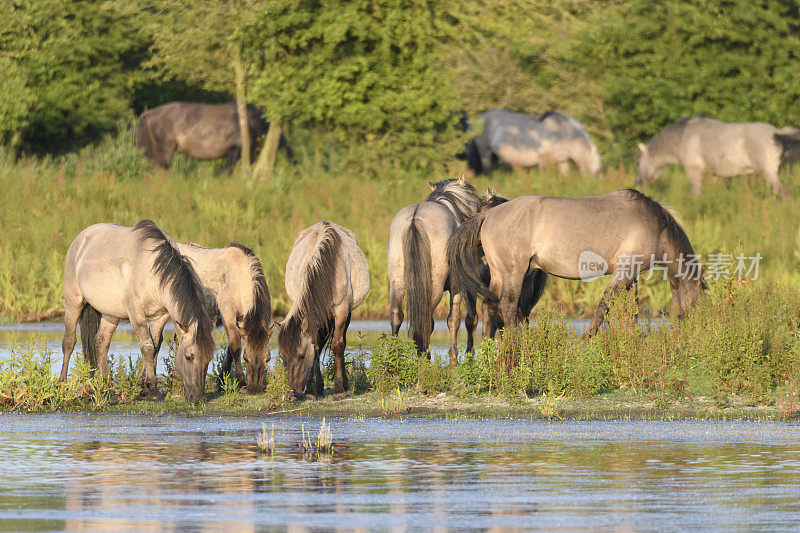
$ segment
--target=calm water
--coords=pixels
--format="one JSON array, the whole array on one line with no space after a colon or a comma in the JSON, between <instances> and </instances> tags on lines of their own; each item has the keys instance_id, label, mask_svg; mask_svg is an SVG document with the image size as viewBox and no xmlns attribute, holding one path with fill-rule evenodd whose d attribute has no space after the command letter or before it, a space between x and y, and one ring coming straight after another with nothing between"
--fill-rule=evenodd
<instances>
[{"instance_id":1,"label":"calm water","mask_svg":"<svg viewBox=\"0 0 800 533\"><path fill-rule=\"evenodd\" d=\"M596 528L634 530L795 529L800 520L800 426L794 424L626 422L550 422L514 420L331 419L335 450L331 459L304 455L300 447L302 424L316 432L319 419L274 418L276 450L271 460L260 455L255 439L264 419L4 414L0 422L0 530L208 530L249 531L271 529L339 528L419 529Z\"/></svg>"},{"instance_id":2,"label":"calm water","mask_svg":"<svg viewBox=\"0 0 800 533\"><path fill-rule=\"evenodd\" d=\"M64 331L63 323L23 323L21 324L0 324L0 361L9 359L11 347L16 343L34 339L43 341L54 355L53 372L60 372L61 364L61 343ZM362 348L369 349L373 346L379 335L390 331L388 321L352 321L347 336L348 343L347 350L351 352L358 350L360 342ZM109 352L111 356L117 358L138 358L140 353L138 344L129 323L122 323L116 330ZM449 339L446 321L436 321L431 343L433 352L443 356L447 355ZM167 353L166 341L173 338L174 330L169 323L164 332L165 343L159 353L157 373L165 373L163 359ZM270 342L272 349L271 367L278 358L276 338L274 335ZM219 343L226 344L227 339L222 327L215 330L215 337ZM463 351L466 341L466 334L462 323L459 333L459 346ZM573 320L576 330L581 331L587 327L589 320ZM71 362L74 366L74 354L79 354L82 350L79 336ZM475 338L476 343L480 341L481 324L479 324Z\"/></svg>"}]
</instances>

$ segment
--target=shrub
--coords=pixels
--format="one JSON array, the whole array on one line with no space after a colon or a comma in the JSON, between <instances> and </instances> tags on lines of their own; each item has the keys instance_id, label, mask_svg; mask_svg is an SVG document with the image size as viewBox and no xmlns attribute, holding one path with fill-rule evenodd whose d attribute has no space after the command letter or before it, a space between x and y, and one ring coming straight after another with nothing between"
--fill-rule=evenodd
<instances>
[{"instance_id":1,"label":"shrub","mask_svg":"<svg viewBox=\"0 0 800 533\"><path fill-rule=\"evenodd\" d=\"M381 392L387 392L399 388L408 388L417 382L421 358L417 353L413 340L390 335L382 334L375 345L366 374L373 388Z\"/></svg>"}]
</instances>

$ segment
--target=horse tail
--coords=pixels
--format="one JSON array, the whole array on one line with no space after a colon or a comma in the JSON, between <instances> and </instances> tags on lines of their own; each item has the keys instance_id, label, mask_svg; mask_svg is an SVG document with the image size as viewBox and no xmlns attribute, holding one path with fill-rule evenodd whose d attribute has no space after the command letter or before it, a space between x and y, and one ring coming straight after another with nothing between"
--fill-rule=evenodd
<instances>
[{"instance_id":1,"label":"horse tail","mask_svg":"<svg viewBox=\"0 0 800 533\"><path fill-rule=\"evenodd\" d=\"M148 112L146 111L141 114L138 121L135 134L137 147L141 154L150 159L154 158L154 150L152 145L152 141L147 120Z\"/></svg>"},{"instance_id":2,"label":"horse tail","mask_svg":"<svg viewBox=\"0 0 800 533\"><path fill-rule=\"evenodd\" d=\"M427 236L421 231L414 214L408 227L403 237L404 274L407 290L407 312L409 323L409 331L416 345L418 351L422 353L428 349L430 339L433 316L432 301L432 264L430 242Z\"/></svg>"},{"instance_id":3,"label":"horse tail","mask_svg":"<svg viewBox=\"0 0 800 533\"><path fill-rule=\"evenodd\" d=\"M489 301L496 302L497 298L489 289L481 278L480 271L480 233L488 210L475 215L463 223L449 239L447 247L447 255L450 268L451 284L457 292L467 292L479 294Z\"/></svg>"},{"instance_id":4,"label":"horse tail","mask_svg":"<svg viewBox=\"0 0 800 533\"><path fill-rule=\"evenodd\" d=\"M800 133L789 134L775 133L773 136L774 141L780 152L780 166L782 167L787 164L792 165L800 159Z\"/></svg>"},{"instance_id":5,"label":"horse tail","mask_svg":"<svg viewBox=\"0 0 800 533\"><path fill-rule=\"evenodd\" d=\"M97 357L95 340L99 329L101 313L87 303L82 312L80 319L80 328L84 359L87 360L92 368L97 368Z\"/></svg>"},{"instance_id":6,"label":"horse tail","mask_svg":"<svg viewBox=\"0 0 800 533\"><path fill-rule=\"evenodd\" d=\"M518 304L518 310L519 318L523 320L529 317L532 310L543 294L547 279L547 273L543 270L537 269L525 276Z\"/></svg>"}]
</instances>

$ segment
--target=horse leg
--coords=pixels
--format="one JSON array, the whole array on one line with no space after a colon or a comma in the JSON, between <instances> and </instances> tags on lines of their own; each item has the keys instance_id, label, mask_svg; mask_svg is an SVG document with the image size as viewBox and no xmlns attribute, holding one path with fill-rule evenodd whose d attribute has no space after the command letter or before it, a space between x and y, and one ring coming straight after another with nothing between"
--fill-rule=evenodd
<instances>
[{"instance_id":1,"label":"horse leg","mask_svg":"<svg viewBox=\"0 0 800 533\"><path fill-rule=\"evenodd\" d=\"M778 195L781 200L785 200L787 197L787 192L783 185L780 181L777 174L777 169L774 171L768 172L764 174L766 179L770 184L772 188L774 193Z\"/></svg>"},{"instance_id":2,"label":"horse leg","mask_svg":"<svg viewBox=\"0 0 800 533\"><path fill-rule=\"evenodd\" d=\"M171 166L175 151L176 146L166 146L162 145L156 149L154 156L154 160L158 166L165 170L169 170Z\"/></svg>"},{"instance_id":3,"label":"horse leg","mask_svg":"<svg viewBox=\"0 0 800 533\"><path fill-rule=\"evenodd\" d=\"M246 379L242 366L241 355L242 349L241 336L236 323L236 315L233 309L227 307L220 310L227 336L229 341L222 364L221 374L224 375L232 372L235 366L235 376L239 386L243 387L246 386Z\"/></svg>"},{"instance_id":4,"label":"horse leg","mask_svg":"<svg viewBox=\"0 0 800 533\"><path fill-rule=\"evenodd\" d=\"M497 274L492 273L490 288L494 294L498 296L499 300L498 305L504 328L510 328L516 326L517 311L520 293L524 275L524 272L516 275L508 271ZM495 280L503 280L498 282Z\"/></svg>"},{"instance_id":5,"label":"horse leg","mask_svg":"<svg viewBox=\"0 0 800 533\"><path fill-rule=\"evenodd\" d=\"M590 337L597 333L605 318L605 313L607 312L609 304L614 295L621 289L630 287L636 280L636 276L630 274L626 276L619 274L614 274L601 299L597 307L592 320L584 335L584 339Z\"/></svg>"},{"instance_id":6,"label":"horse leg","mask_svg":"<svg viewBox=\"0 0 800 533\"><path fill-rule=\"evenodd\" d=\"M95 348L97 359L97 370L104 379L108 380L109 375L108 360L108 353L113 334L119 322L119 319L105 315L101 315L99 327L95 339Z\"/></svg>"},{"instance_id":7,"label":"horse leg","mask_svg":"<svg viewBox=\"0 0 800 533\"><path fill-rule=\"evenodd\" d=\"M130 316L130 322L140 347L141 354L143 365L143 373L142 377L143 393L149 396L157 395L157 380L155 370L155 363L156 357L155 344L150 329L147 325L146 318L139 316ZM98 352L98 361L101 355ZM162 317L159 322L164 318Z\"/></svg>"},{"instance_id":8,"label":"horse leg","mask_svg":"<svg viewBox=\"0 0 800 533\"><path fill-rule=\"evenodd\" d=\"M460 315L462 295L461 293L453 294L451 291L450 308L447 321L448 327L450 334L450 344L449 349L450 363L455 366L458 362L458 357L457 340L458 330L460 326Z\"/></svg>"},{"instance_id":9,"label":"horse leg","mask_svg":"<svg viewBox=\"0 0 800 533\"><path fill-rule=\"evenodd\" d=\"M241 156L241 147L234 146L227 152L226 162L224 168L224 172L227 176L231 174L236 164L239 160Z\"/></svg>"},{"instance_id":10,"label":"horse leg","mask_svg":"<svg viewBox=\"0 0 800 533\"><path fill-rule=\"evenodd\" d=\"M569 174L570 168L570 162L571 161L568 160L557 163L557 165L559 172L562 176L567 175Z\"/></svg>"},{"instance_id":11,"label":"horse leg","mask_svg":"<svg viewBox=\"0 0 800 533\"><path fill-rule=\"evenodd\" d=\"M166 314L152 321L148 329L150 338L153 343L153 348L151 357L147 358L144 352L142 353L143 369L142 386L143 384L142 394L150 397L157 398L161 398L157 385L157 378L156 374L157 362L157 356L163 341L163 330L170 318L169 314Z\"/></svg>"},{"instance_id":12,"label":"horse leg","mask_svg":"<svg viewBox=\"0 0 800 533\"><path fill-rule=\"evenodd\" d=\"M702 176L703 172L700 167L687 167L686 170L687 178L691 186L692 194L696 196L700 195L702 187Z\"/></svg>"},{"instance_id":13,"label":"horse leg","mask_svg":"<svg viewBox=\"0 0 800 533\"><path fill-rule=\"evenodd\" d=\"M335 364L335 372L334 381L336 394L344 394L348 389L348 381L345 366L346 333L349 326L351 315L349 308L346 308L346 316L344 310L336 313L335 322L335 327L332 342L332 352Z\"/></svg>"},{"instance_id":14,"label":"horse leg","mask_svg":"<svg viewBox=\"0 0 800 533\"><path fill-rule=\"evenodd\" d=\"M466 302L467 306L466 315L464 321L467 334L467 341L466 352L474 352L474 336L477 326L477 297L473 294L466 294Z\"/></svg>"},{"instance_id":15,"label":"horse leg","mask_svg":"<svg viewBox=\"0 0 800 533\"><path fill-rule=\"evenodd\" d=\"M403 308L404 288L399 282L392 282L390 289L390 320L393 336L397 336L403 321L404 316L402 306Z\"/></svg>"},{"instance_id":16,"label":"horse leg","mask_svg":"<svg viewBox=\"0 0 800 533\"><path fill-rule=\"evenodd\" d=\"M77 324L85 304L82 297L76 298L69 298L66 305L64 318L65 326L65 331L62 343L62 366L60 374L60 381L66 381L68 374L69 364L70 358L77 340L76 333Z\"/></svg>"}]
</instances>

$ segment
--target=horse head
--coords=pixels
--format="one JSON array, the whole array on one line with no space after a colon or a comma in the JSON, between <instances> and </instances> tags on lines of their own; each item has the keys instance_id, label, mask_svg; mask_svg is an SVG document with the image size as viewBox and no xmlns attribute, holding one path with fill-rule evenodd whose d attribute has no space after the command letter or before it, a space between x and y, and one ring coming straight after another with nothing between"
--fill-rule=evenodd
<instances>
[{"instance_id":1,"label":"horse head","mask_svg":"<svg viewBox=\"0 0 800 533\"><path fill-rule=\"evenodd\" d=\"M661 172L661 167L657 166L653 156L650 152L647 146L643 143L639 143L636 158L636 160L638 167L635 183L635 187L640 187L648 184L658 178Z\"/></svg>"},{"instance_id":2,"label":"horse head","mask_svg":"<svg viewBox=\"0 0 800 533\"><path fill-rule=\"evenodd\" d=\"M279 355L286 370L288 384L298 398L304 397L307 392L316 395L322 395L322 384L317 382L315 387L318 349L316 335L311 331L307 320L294 316L281 323L275 323L278 330Z\"/></svg>"},{"instance_id":3,"label":"horse head","mask_svg":"<svg viewBox=\"0 0 800 533\"><path fill-rule=\"evenodd\" d=\"M176 321L174 323L178 341L177 352L175 356L175 368L181 375L186 401L190 403L202 402L205 398L205 380L208 367L215 350L215 344L211 333L213 326L207 316L200 317L188 324L182 324Z\"/></svg>"}]
</instances>

